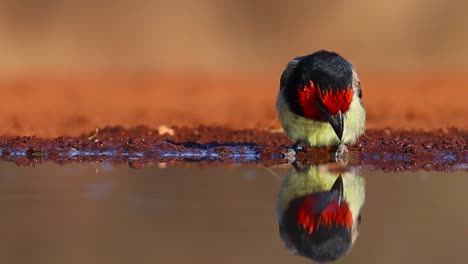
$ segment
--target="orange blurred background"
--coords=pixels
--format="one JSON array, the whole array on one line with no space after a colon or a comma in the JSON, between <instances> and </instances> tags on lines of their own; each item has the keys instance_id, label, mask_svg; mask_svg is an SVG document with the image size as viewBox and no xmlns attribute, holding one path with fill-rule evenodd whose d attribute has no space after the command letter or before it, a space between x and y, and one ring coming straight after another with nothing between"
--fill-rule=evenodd
<instances>
[{"instance_id":1,"label":"orange blurred background","mask_svg":"<svg viewBox=\"0 0 468 264\"><path fill-rule=\"evenodd\" d=\"M310 1L247 0L227 1L211 0L189 1L141 1L19 0L0 0L0 46L1 68L5 71L20 71L39 68L61 69L118 68L130 69L151 68L192 68L210 71L277 71L292 57L324 48L344 54L361 69L372 69L465 68L468 64L468 31L467 2L452 0L414 0L374 1L368 0L346 1Z\"/></svg>"},{"instance_id":2,"label":"orange blurred background","mask_svg":"<svg viewBox=\"0 0 468 264\"><path fill-rule=\"evenodd\" d=\"M267 127L275 117L274 103L280 74L289 59L321 49L334 50L350 60L360 72L368 115L368 127L375 128L391 127L428 129L451 126L468 128L466 99L468 95L466 74L468 67L468 18L465 14L468 4L461 1L414 0L376 1L298 1L256 0L220 1L211 0L191 1L156 1L0 0L0 93L0 134L54 136L86 132L107 125L131 126L141 124L153 127L163 124L195 126L201 124L225 125L237 128Z\"/></svg>"}]
</instances>

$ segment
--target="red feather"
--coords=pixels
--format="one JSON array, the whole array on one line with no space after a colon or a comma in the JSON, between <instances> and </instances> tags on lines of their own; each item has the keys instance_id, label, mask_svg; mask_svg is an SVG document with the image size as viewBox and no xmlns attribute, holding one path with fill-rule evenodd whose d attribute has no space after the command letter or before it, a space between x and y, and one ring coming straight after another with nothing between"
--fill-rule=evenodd
<instances>
[{"instance_id":1,"label":"red feather","mask_svg":"<svg viewBox=\"0 0 468 264\"><path fill-rule=\"evenodd\" d=\"M325 108L331 115L336 115L340 109L343 114L349 109L354 93L354 91L351 86L343 90L333 90L329 89L324 91L317 85L310 81L309 85L305 85L303 89L298 91L298 103L302 108L304 116L308 118L320 120L323 119L322 114L318 108L319 99L322 102Z\"/></svg>"},{"instance_id":2,"label":"red feather","mask_svg":"<svg viewBox=\"0 0 468 264\"><path fill-rule=\"evenodd\" d=\"M340 206L336 200L331 201L319 214L315 213L315 209L318 203L318 199L311 197L306 197L302 203L299 209L298 214L298 223L305 230L310 234L317 230L321 226L330 226L333 224L340 226L344 226L350 229L353 223L352 215L346 202L342 202Z\"/></svg>"}]
</instances>

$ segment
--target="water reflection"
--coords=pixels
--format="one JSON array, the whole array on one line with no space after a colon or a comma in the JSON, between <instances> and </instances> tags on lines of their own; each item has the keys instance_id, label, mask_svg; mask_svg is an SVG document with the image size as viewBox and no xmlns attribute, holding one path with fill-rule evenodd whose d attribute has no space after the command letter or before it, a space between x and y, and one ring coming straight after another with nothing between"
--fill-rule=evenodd
<instances>
[{"instance_id":1,"label":"water reflection","mask_svg":"<svg viewBox=\"0 0 468 264\"><path fill-rule=\"evenodd\" d=\"M336 260L350 251L358 235L361 215L360 214L365 198L364 178L360 176L354 171L346 171L341 168L332 168L325 166L310 166L305 168L294 167L289 170L282 183L277 202L277 213L280 235L286 246L292 253L301 255L316 261L331 261Z\"/></svg>"}]
</instances>

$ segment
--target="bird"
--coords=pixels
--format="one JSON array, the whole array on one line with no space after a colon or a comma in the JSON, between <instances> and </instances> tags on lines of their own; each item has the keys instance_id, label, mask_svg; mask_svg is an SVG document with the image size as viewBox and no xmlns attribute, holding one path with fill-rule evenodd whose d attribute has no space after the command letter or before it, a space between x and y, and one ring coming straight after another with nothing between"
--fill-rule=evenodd
<instances>
[{"instance_id":1,"label":"bird","mask_svg":"<svg viewBox=\"0 0 468 264\"><path fill-rule=\"evenodd\" d=\"M280 236L289 251L294 254L300 255L319 262L333 261L347 254L352 248L358 236L361 220L361 211L365 202L365 180L355 170L337 174L324 165L319 166L310 166L301 170L291 168L288 172L281 185L276 204L276 212Z\"/></svg>"},{"instance_id":2,"label":"bird","mask_svg":"<svg viewBox=\"0 0 468 264\"><path fill-rule=\"evenodd\" d=\"M297 57L289 61L280 78L280 88L276 102L276 108L283 128L288 137L295 142L289 153L295 154L295 150L302 144L319 147L338 146L334 156L341 158L347 150L346 144L354 144L359 137L365 132L366 111L362 102L362 91L359 77L354 67L349 61L332 51L320 50L309 55Z\"/></svg>"}]
</instances>

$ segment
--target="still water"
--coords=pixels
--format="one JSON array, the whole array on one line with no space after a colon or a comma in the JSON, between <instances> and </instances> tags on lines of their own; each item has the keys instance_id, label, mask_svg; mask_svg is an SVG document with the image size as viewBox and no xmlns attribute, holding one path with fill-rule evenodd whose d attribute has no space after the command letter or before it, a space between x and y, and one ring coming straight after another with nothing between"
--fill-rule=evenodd
<instances>
[{"instance_id":1,"label":"still water","mask_svg":"<svg viewBox=\"0 0 468 264\"><path fill-rule=\"evenodd\" d=\"M344 172L333 171L330 167L309 167L297 172L290 165L266 169L260 165L212 164L157 164L139 170L107 163L77 163L66 165L45 163L31 167L19 167L10 162L0 162L0 263L238 263L312 263L311 259L291 253L298 250L297 239L293 239L295 231L284 227L286 221L282 214L294 199L306 197L323 205L340 197L345 201L351 218L345 218L355 242L350 251L335 262L342 263L464 263L468 260L468 173L464 171L446 173L422 171L418 172L390 173L352 169ZM333 189L339 190L337 183L338 174L342 180L343 196L329 194ZM312 224L304 218L299 226L308 232ZM279 231L282 224L282 237Z\"/></svg>"}]
</instances>

